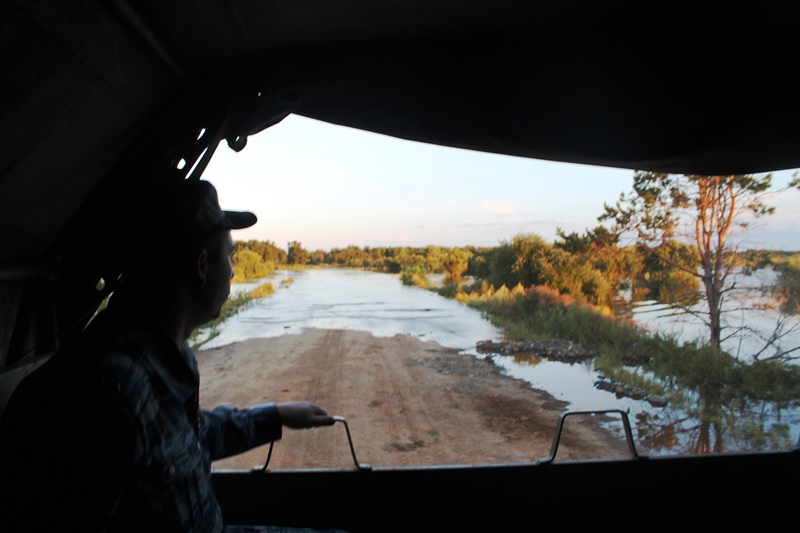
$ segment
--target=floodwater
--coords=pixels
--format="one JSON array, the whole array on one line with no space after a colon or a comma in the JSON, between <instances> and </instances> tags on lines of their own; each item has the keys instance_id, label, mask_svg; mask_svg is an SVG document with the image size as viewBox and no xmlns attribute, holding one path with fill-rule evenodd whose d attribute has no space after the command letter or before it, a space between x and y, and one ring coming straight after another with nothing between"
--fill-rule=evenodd
<instances>
[{"instance_id":1,"label":"floodwater","mask_svg":"<svg viewBox=\"0 0 800 533\"><path fill-rule=\"evenodd\" d=\"M202 346L212 348L248 339L300 333L308 328L362 330L383 338L404 334L477 356L476 343L482 340L502 340L502 333L472 308L423 289L403 285L396 275L355 270L333 269L311 269L294 272L279 271L269 278L277 288L273 296L258 300L222 325L217 336ZM684 453L695 435L684 413L655 407L644 401L616 397L613 393L597 389L594 384L599 377L590 362L569 364L538 358L495 356L493 361L509 375L521 379L561 400L568 402L570 411L624 410L629 413L636 440L648 442L650 446L637 445L639 451L650 455ZM233 285L232 292L248 290L267 280ZM790 425L790 438L796 443L800 432L800 419ZM622 425L615 422L608 429L621 434ZM661 308L660 314L672 321L671 313ZM676 328L672 322L662 327ZM784 412L781 424L788 421ZM645 314L653 309L641 308ZM291 277L292 283L281 283ZM650 315L650 328L655 323ZM659 441L659 435L668 435Z\"/></svg>"},{"instance_id":2,"label":"floodwater","mask_svg":"<svg viewBox=\"0 0 800 533\"><path fill-rule=\"evenodd\" d=\"M250 338L267 337L301 332L309 328L362 330L380 337L388 337L403 334L438 342L444 346L473 351L478 340L502 338L500 333L477 312L425 290L404 286L396 276L356 270L332 269L310 269L295 272L281 271L269 278L277 288L274 296L260 300L225 323L219 335L203 347L218 346ZM247 284L234 284L231 291L247 290L262 282ZM293 282L284 287L280 280L292 278Z\"/></svg>"},{"instance_id":3,"label":"floodwater","mask_svg":"<svg viewBox=\"0 0 800 533\"><path fill-rule=\"evenodd\" d=\"M270 278L276 288L275 296L260 300L226 322L217 337L205 344L203 348L215 347L251 338L268 337L301 332L308 328L362 330L381 338L404 334L477 356L476 343L483 340L501 341L504 335L477 311L465 305L420 288L403 285L397 276L357 270L323 269L310 269L296 272L278 272ZM589 364L566 364L542 360L534 364L515 362L511 357L495 357L495 362L513 376L528 381L536 388L545 390L557 398L570 402L572 410L607 409L627 409L633 405L629 402L617 400L612 393L596 389L591 383L598 377ZM249 290L262 282L232 285L232 291ZM294 282L282 288L280 281L291 277Z\"/></svg>"},{"instance_id":4,"label":"floodwater","mask_svg":"<svg viewBox=\"0 0 800 533\"><path fill-rule=\"evenodd\" d=\"M754 354L759 354L762 359L800 346L800 317L781 316L773 298L762 288L777 285L778 273L770 269L761 269L750 273L738 272L729 280L727 293L722 305L723 349L745 361L750 362ZM650 331L672 336L684 342L708 339L709 331L703 320L707 308L703 302L685 312L654 301L633 303L633 317L639 325Z\"/></svg>"}]
</instances>

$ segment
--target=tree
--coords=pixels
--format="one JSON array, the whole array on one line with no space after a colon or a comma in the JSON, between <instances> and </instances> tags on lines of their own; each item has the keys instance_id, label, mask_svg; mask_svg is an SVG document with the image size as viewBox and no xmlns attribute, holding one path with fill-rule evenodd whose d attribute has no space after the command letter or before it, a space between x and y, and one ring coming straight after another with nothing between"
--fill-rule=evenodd
<instances>
[{"instance_id":1,"label":"tree","mask_svg":"<svg viewBox=\"0 0 800 533\"><path fill-rule=\"evenodd\" d=\"M303 265L309 262L310 256L309 252L304 248L302 246L301 242L297 241L291 241L288 243L287 260L287 264L292 265Z\"/></svg>"},{"instance_id":2,"label":"tree","mask_svg":"<svg viewBox=\"0 0 800 533\"><path fill-rule=\"evenodd\" d=\"M772 176L737 175L721 176L678 175L646 172L637 172L634 177L633 190L626 198L623 194L615 206L605 206L605 213L598 219L615 221L618 230L630 230L636 235L638 245L657 255L661 262L700 280L707 310L701 317L709 329L709 343L719 348L722 339L722 311L726 293L734 289L735 284L728 281L738 264L737 242L733 239L738 230L746 229L751 218L759 218L772 214L775 209L764 202L772 183ZM695 257L687 262L687 249Z\"/></svg>"},{"instance_id":3,"label":"tree","mask_svg":"<svg viewBox=\"0 0 800 533\"><path fill-rule=\"evenodd\" d=\"M265 241L249 240L247 241L236 241L235 243L236 247L235 252L247 249L259 254L264 262L271 262L275 265L286 264L287 255L285 251L277 247L273 241Z\"/></svg>"},{"instance_id":4,"label":"tree","mask_svg":"<svg viewBox=\"0 0 800 533\"><path fill-rule=\"evenodd\" d=\"M591 230L587 230L583 235L575 232L568 234L561 229L557 227L557 236L562 240L554 242L555 247L589 262L593 268L600 272L605 279L605 283L609 286L609 297L606 303L611 304L617 291L640 277L644 263L643 256L636 248L619 246L620 234L601 225Z\"/></svg>"},{"instance_id":5,"label":"tree","mask_svg":"<svg viewBox=\"0 0 800 533\"><path fill-rule=\"evenodd\" d=\"M462 276L469 266L469 261L472 256L472 252L468 250L456 248L448 249L442 256L441 261L441 267L445 274L445 283L455 283L463 279Z\"/></svg>"},{"instance_id":6,"label":"tree","mask_svg":"<svg viewBox=\"0 0 800 533\"><path fill-rule=\"evenodd\" d=\"M437 246L429 245L424 250L425 261L426 261L428 272L433 273L439 272L443 269L443 264L445 260L446 252Z\"/></svg>"},{"instance_id":7,"label":"tree","mask_svg":"<svg viewBox=\"0 0 800 533\"><path fill-rule=\"evenodd\" d=\"M591 262L577 254L570 253L546 242L541 236L533 234L518 234L510 242L503 242L491 255L488 281L496 288L503 286L513 287L519 284L527 288L533 285L543 285L578 298L584 298L595 304L608 304L613 296L612 285L601 272L592 266Z\"/></svg>"},{"instance_id":8,"label":"tree","mask_svg":"<svg viewBox=\"0 0 800 533\"><path fill-rule=\"evenodd\" d=\"M261 255L248 249L243 249L233 254L234 281L243 281L249 279L261 278L266 277L273 273L275 269L275 264L271 261L263 261Z\"/></svg>"}]
</instances>

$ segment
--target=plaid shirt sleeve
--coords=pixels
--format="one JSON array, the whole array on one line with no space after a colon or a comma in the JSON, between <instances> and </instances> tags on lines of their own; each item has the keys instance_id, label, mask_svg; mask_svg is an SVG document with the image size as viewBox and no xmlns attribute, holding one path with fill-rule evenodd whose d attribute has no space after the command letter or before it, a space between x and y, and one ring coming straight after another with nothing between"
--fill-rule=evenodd
<instances>
[{"instance_id":1,"label":"plaid shirt sleeve","mask_svg":"<svg viewBox=\"0 0 800 533\"><path fill-rule=\"evenodd\" d=\"M216 460L241 453L258 446L280 439L282 435L282 425L276 404L272 403L250 407L246 409L238 409L231 406L221 406L211 410L199 409L199 424L212 460Z\"/></svg>"}]
</instances>

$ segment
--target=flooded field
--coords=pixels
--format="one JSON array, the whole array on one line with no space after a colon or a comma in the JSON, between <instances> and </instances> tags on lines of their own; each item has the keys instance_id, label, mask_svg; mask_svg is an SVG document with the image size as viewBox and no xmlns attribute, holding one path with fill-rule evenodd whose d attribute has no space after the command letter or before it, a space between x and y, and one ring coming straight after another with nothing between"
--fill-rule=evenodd
<instances>
[{"instance_id":1,"label":"flooded field","mask_svg":"<svg viewBox=\"0 0 800 533\"><path fill-rule=\"evenodd\" d=\"M434 341L444 346L477 356L476 343L483 340L502 340L504 335L477 311L462 304L416 287L404 286L395 276L355 270L320 269L295 272L278 272L271 279L278 288L281 280L292 277L293 283L277 290L273 297L261 300L232 318L221 329L220 335L203 346L209 348L252 338L298 333L308 328L363 330L376 336L389 337L401 334ZM528 361L506 357L495 357L495 363L504 367L509 374L524 380L560 399L569 401L575 410L600 409L636 409L638 402L619 400L611 393L596 389L592 383L598 377L589 364L566 364L544 360ZM246 290L254 287L257 283L233 285L232 291Z\"/></svg>"},{"instance_id":2,"label":"flooded field","mask_svg":"<svg viewBox=\"0 0 800 533\"><path fill-rule=\"evenodd\" d=\"M269 279L277 286L274 296L260 300L227 321L220 329L219 335L205 344L203 348L212 348L248 339L295 334L310 328L366 331L378 337L391 337L400 334L438 343L443 346L481 357L476 350L476 343L483 340L503 340L503 334L473 309L425 290L403 285L396 276L355 270L311 269L295 272L278 271ZM699 439L697 425L684 413L674 409L655 407L645 401L622 398L594 386L599 377L591 362L567 364L529 356L494 356L493 360L509 375L521 379L561 400L568 402L571 411L620 409L629 412L639 452L652 455L686 453L691 443ZM800 417L797 410L772 413L762 405L762 413L751 413L762 423L782 432L783 442L797 442L800 431ZM233 285L232 292L251 289L259 283ZM661 313L671 321L673 314L661 309ZM609 429L620 432L622 426L615 424ZM726 451L736 450L735 444L728 443ZM651 314L649 327L654 328ZM675 323L662 326L674 328Z\"/></svg>"}]
</instances>

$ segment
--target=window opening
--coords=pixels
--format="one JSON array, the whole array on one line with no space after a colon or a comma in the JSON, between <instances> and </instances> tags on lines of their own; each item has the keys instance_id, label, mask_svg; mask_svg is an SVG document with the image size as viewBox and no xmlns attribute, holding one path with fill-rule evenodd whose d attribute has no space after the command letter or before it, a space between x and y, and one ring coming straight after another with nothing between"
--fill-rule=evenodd
<instances>
[{"instance_id":1,"label":"window opening","mask_svg":"<svg viewBox=\"0 0 800 533\"><path fill-rule=\"evenodd\" d=\"M727 253L738 252L740 261L728 281L744 292L726 291L726 337L721 350L707 348L701 285L680 266L692 265L690 240L660 256L636 242L636 231L614 234L612 220L597 218L631 190L636 171L529 160L414 143L292 116L254 137L245 151L219 150L203 176L217 187L225 208L255 211L260 224L234 235L237 245L229 318L200 331L195 339L204 386L203 402L247 405L256 400L283 401L308 396L301 383L290 379L288 354L308 354L296 376L313 381L332 398L330 410L348 419L362 459L373 466L534 461L547 455L560 411L624 410L630 419L637 451L644 456L793 449L800 433L795 367L800 345L797 315L791 309L800 245L792 228L800 218L797 189L785 189L797 176L797 170L775 172L763 202L777 209L772 217L736 219L740 233ZM600 459L628 454L623 429L598 415L575 432L592 446L570 448L568 438L560 446L559 459ZM332 456L323 452L304 465L286 452L314 437L275 448L274 467L347 466L346 446ZM762 390L751 395L726 384L714 390L701 385L733 369L738 378ZM234 398L230 392L247 388L227 380L262 378L257 398ZM472 420L446 421L421 415L435 403ZM216 466L250 467L264 463L264 449ZM762 352L748 346L744 336L774 347ZM235 349L238 363L223 364L221 356ZM546 436L542 444L524 436L537 431ZM494 392L512 382L516 389Z\"/></svg>"}]
</instances>

